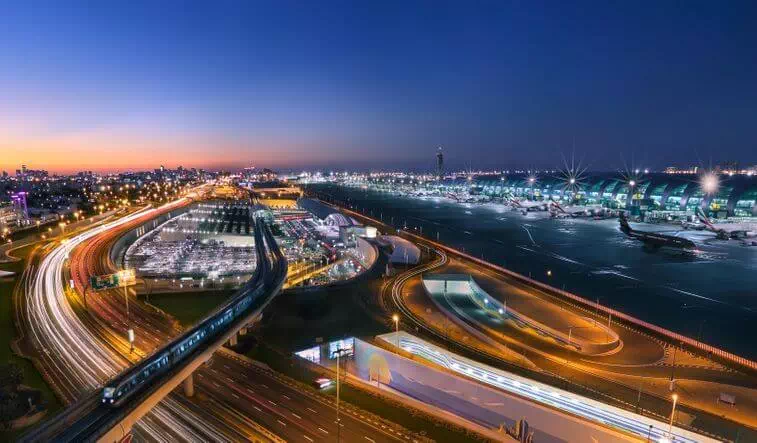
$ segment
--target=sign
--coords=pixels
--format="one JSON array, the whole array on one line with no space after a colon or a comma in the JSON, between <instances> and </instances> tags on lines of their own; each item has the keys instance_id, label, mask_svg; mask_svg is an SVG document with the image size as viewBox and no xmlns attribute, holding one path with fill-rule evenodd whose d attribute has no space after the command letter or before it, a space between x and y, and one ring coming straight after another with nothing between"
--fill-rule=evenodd
<instances>
[{"instance_id":1,"label":"sign","mask_svg":"<svg viewBox=\"0 0 757 443\"><path fill-rule=\"evenodd\" d=\"M136 276L133 269L126 270L123 270L113 274L98 276L94 276L90 277L90 284L93 290L98 291L105 290L134 285L136 284Z\"/></svg>"},{"instance_id":2,"label":"sign","mask_svg":"<svg viewBox=\"0 0 757 443\"><path fill-rule=\"evenodd\" d=\"M329 343L329 359L335 359L338 352L341 357L350 356L354 354L354 338L350 337L350 338L334 341Z\"/></svg>"}]
</instances>

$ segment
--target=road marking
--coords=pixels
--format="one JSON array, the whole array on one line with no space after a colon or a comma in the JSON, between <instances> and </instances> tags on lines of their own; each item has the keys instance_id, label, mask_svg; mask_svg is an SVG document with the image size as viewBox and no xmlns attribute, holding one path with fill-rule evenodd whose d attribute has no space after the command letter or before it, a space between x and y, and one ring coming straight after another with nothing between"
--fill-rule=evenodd
<instances>
[{"instance_id":1,"label":"road marking","mask_svg":"<svg viewBox=\"0 0 757 443\"><path fill-rule=\"evenodd\" d=\"M275 406L277 405L276 403L270 400L268 400L268 402Z\"/></svg>"},{"instance_id":2,"label":"road marking","mask_svg":"<svg viewBox=\"0 0 757 443\"><path fill-rule=\"evenodd\" d=\"M292 415L297 418L300 419L302 419L302 417L293 412L292 411Z\"/></svg>"},{"instance_id":3,"label":"road marking","mask_svg":"<svg viewBox=\"0 0 757 443\"><path fill-rule=\"evenodd\" d=\"M375 443L375 440L372 439L367 436L364 436L365 439L373 443Z\"/></svg>"},{"instance_id":4,"label":"road marking","mask_svg":"<svg viewBox=\"0 0 757 443\"><path fill-rule=\"evenodd\" d=\"M282 397L288 400L291 400L291 398L283 394L282 393Z\"/></svg>"},{"instance_id":5,"label":"road marking","mask_svg":"<svg viewBox=\"0 0 757 443\"><path fill-rule=\"evenodd\" d=\"M317 414L317 411L309 407L307 407L308 410L312 412Z\"/></svg>"},{"instance_id":6,"label":"road marking","mask_svg":"<svg viewBox=\"0 0 757 443\"><path fill-rule=\"evenodd\" d=\"M237 395L233 393L232 392L232 396L237 399L239 399L241 398Z\"/></svg>"},{"instance_id":7,"label":"road marking","mask_svg":"<svg viewBox=\"0 0 757 443\"><path fill-rule=\"evenodd\" d=\"M226 380L230 382L231 383L233 383L233 380L228 377L226 377Z\"/></svg>"},{"instance_id":8,"label":"road marking","mask_svg":"<svg viewBox=\"0 0 757 443\"><path fill-rule=\"evenodd\" d=\"M320 427L318 429L322 432L326 434L328 434L330 433L326 430Z\"/></svg>"},{"instance_id":9,"label":"road marking","mask_svg":"<svg viewBox=\"0 0 757 443\"><path fill-rule=\"evenodd\" d=\"M266 389L269 389L267 385L263 384L261 384L262 387Z\"/></svg>"},{"instance_id":10,"label":"road marking","mask_svg":"<svg viewBox=\"0 0 757 443\"><path fill-rule=\"evenodd\" d=\"M281 424L281 425L286 427L287 426L286 423L282 422L284 421L278 420L276 421Z\"/></svg>"},{"instance_id":11,"label":"road marking","mask_svg":"<svg viewBox=\"0 0 757 443\"><path fill-rule=\"evenodd\" d=\"M252 393L250 394L254 394L256 392L251 389L247 388L246 387L247 392Z\"/></svg>"},{"instance_id":12,"label":"road marking","mask_svg":"<svg viewBox=\"0 0 757 443\"><path fill-rule=\"evenodd\" d=\"M254 408L255 409L260 412L262 412L262 411L259 407L255 406L253 406Z\"/></svg>"},{"instance_id":13,"label":"road marking","mask_svg":"<svg viewBox=\"0 0 757 443\"><path fill-rule=\"evenodd\" d=\"M303 435L303 437L312 442L314 441L314 440L306 435Z\"/></svg>"},{"instance_id":14,"label":"road marking","mask_svg":"<svg viewBox=\"0 0 757 443\"><path fill-rule=\"evenodd\" d=\"M221 387L218 383L214 381L213 383L216 387L220 388Z\"/></svg>"},{"instance_id":15,"label":"road marking","mask_svg":"<svg viewBox=\"0 0 757 443\"><path fill-rule=\"evenodd\" d=\"M231 369L228 365L224 365L224 368L228 369L226 370L231 370Z\"/></svg>"}]
</instances>

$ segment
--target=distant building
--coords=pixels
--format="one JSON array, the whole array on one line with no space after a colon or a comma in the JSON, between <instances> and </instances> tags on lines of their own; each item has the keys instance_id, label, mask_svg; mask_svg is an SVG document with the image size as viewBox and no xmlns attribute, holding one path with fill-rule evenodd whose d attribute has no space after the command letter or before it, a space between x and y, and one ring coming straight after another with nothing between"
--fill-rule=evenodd
<instances>
[{"instance_id":1,"label":"distant building","mask_svg":"<svg viewBox=\"0 0 757 443\"><path fill-rule=\"evenodd\" d=\"M2 202L0 205L0 231L2 231L21 225L23 219L23 215L19 209L13 204L9 202Z\"/></svg>"},{"instance_id":2,"label":"distant building","mask_svg":"<svg viewBox=\"0 0 757 443\"><path fill-rule=\"evenodd\" d=\"M436 175L440 180L443 176L444 172L444 162L442 150L442 147L439 147L436 156Z\"/></svg>"},{"instance_id":3,"label":"distant building","mask_svg":"<svg viewBox=\"0 0 757 443\"><path fill-rule=\"evenodd\" d=\"M664 173L669 174L695 174L697 173L699 168L696 166L689 167L684 169L673 166L669 166L664 169Z\"/></svg>"}]
</instances>

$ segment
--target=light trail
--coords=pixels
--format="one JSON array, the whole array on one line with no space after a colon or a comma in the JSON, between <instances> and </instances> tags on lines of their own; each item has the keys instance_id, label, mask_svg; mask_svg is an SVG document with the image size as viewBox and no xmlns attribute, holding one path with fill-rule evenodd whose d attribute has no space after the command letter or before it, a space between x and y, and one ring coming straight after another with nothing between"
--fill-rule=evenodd
<instances>
[{"instance_id":1,"label":"light trail","mask_svg":"<svg viewBox=\"0 0 757 443\"><path fill-rule=\"evenodd\" d=\"M67 297L63 282L63 271L65 262L72 250L83 242L109 230L161 210L169 209L184 200L180 200L159 209L142 210L115 221L75 236L61 243L42 259L38 270L31 280L26 296L26 315L31 341L48 373L55 378L55 384L64 400L70 403L99 388L103 383L128 366L129 362L116 352L105 342L88 329L75 312ZM157 406L140 422L135 430L139 435L155 439L167 428L186 441L226 441L226 437L220 430L204 424L198 416L173 399L168 398Z\"/></svg>"},{"instance_id":2,"label":"light trail","mask_svg":"<svg viewBox=\"0 0 757 443\"><path fill-rule=\"evenodd\" d=\"M650 436L657 442L679 442L684 443L713 442L716 440L673 426L673 435L668 434L667 425L656 420L632 413L531 380L508 373L457 355L401 331L399 342L402 349L457 373L497 388L610 427L617 428L643 438ZM397 342L396 333L390 333L378 337L392 344Z\"/></svg>"}]
</instances>

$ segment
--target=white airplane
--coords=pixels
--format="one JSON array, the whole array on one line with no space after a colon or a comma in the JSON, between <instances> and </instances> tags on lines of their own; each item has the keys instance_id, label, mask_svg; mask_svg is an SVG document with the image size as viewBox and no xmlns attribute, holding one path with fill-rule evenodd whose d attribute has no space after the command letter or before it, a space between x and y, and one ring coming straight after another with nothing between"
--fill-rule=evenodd
<instances>
[{"instance_id":1,"label":"white airplane","mask_svg":"<svg viewBox=\"0 0 757 443\"><path fill-rule=\"evenodd\" d=\"M598 204L581 206L566 206L564 207L554 200L550 198L550 213L552 217L557 218L574 217L572 218L583 217L590 217L604 212L605 208Z\"/></svg>"},{"instance_id":2,"label":"white airplane","mask_svg":"<svg viewBox=\"0 0 757 443\"><path fill-rule=\"evenodd\" d=\"M706 229L715 233L717 238L725 240L730 239L738 239L757 238L757 229L753 223L726 223L715 225L704 213L701 208L697 207L696 214L700 221L704 224Z\"/></svg>"},{"instance_id":3,"label":"white airplane","mask_svg":"<svg viewBox=\"0 0 757 443\"><path fill-rule=\"evenodd\" d=\"M548 211L548 202L541 202L526 200L520 200L516 198L511 198L510 201L514 209L518 209L529 212L540 211Z\"/></svg>"}]
</instances>

